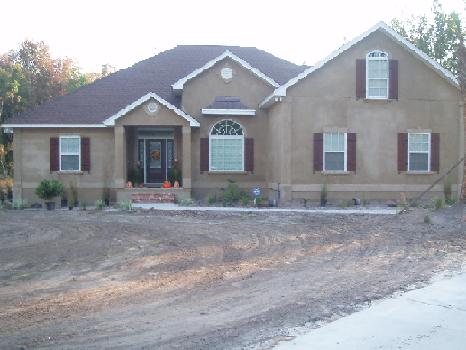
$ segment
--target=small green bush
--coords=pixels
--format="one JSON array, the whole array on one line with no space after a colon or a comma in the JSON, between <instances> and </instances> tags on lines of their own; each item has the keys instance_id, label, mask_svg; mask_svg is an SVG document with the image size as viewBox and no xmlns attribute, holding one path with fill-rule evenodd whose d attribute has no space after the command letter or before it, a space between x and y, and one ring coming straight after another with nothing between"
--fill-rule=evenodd
<instances>
[{"instance_id":1,"label":"small green bush","mask_svg":"<svg viewBox=\"0 0 466 350\"><path fill-rule=\"evenodd\" d=\"M57 197L62 195L64 191L64 187L63 185L60 181L56 180L43 180L37 187L35 191L36 195L40 198L47 201L51 200Z\"/></svg>"},{"instance_id":2,"label":"small green bush","mask_svg":"<svg viewBox=\"0 0 466 350\"><path fill-rule=\"evenodd\" d=\"M450 206L456 204L458 200L457 199L455 196L451 196L451 197L445 199L445 203Z\"/></svg>"},{"instance_id":3,"label":"small green bush","mask_svg":"<svg viewBox=\"0 0 466 350\"><path fill-rule=\"evenodd\" d=\"M212 205L216 203L217 202L217 198L215 193L214 195L209 195L207 200L209 205Z\"/></svg>"},{"instance_id":4,"label":"small green bush","mask_svg":"<svg viewBox=\"0 0 466 350\"><path fill-rule=\"evenodd\" d=\"M248 205L250 201L250 197L248 193L243 191L240 194L240 201L243 206L247 206Z\"/></svg>"},{"instance_id":5,"label":"small green bush","mask_svg":"<svg viewBox=\"0 0 466 350\"><path fill-rule=\"evenodd\" d=\"M14 199L12 203L12 208L15 209L24 209L27 205L28 203L26 199Z\"/></svg>"},{"instance_id":6,"label":"small green bush","mask_svg":"<svg viewBox=\"0 0 466 350\"><path fill-rule=\"evenodd\" d=\"M86 201L82 201L79 203L81 210L85 211L86 209L87 211L87 203Z\"/></svg>"},{"instance_id":7,"label":"small green bush","mask_svg":"<svg viewBox=\"0 0 466 350\"><path fill-rule=\"evenodd\" d=\"M183 198L179 200L179 204L182 206L192 206L194 204L194 200L193 202L192 198Z\"/></svg>"},{"instance_id":8,"label":"small green bush","mask_svg":"<svg viewBox=\"0 0 466 350\"><path fill-rule=\"evenodd\" d=\"M445 202L443 198L435 198L433 199L433 203L435 210L437 210L443 208L445 206Z\"/></svg>"},{"instance_id":9,"label":"small green bush","mask_svg":"<svg viewBox=\"0 0 466 350\"><path fill-rule=\"evenodd\" d=\"M132 204L131 200L124 200L119 203L119 208L122 210L128 211L132 210Z\"/></svg>"},{"instance_id":10,"label":"small green bush","mask_svg":"<svg viewBox=\"0 0 466 350\"><path fill-rule=\"evenodd\" d=\"M102 210L105 206L105 204L103 200L98 200L95 202L95 206L97 210Z\"/></svg>"},{"instance_id":11,"label":"small green bush","mask_svg":"<svg viewBox=\"0 0 466 350\"><path fill-rule=\"evenodd\" d=\"M224 192L223 199L224 205L229 206L231 206L235 204L239 201L241 196L241 192L238 185L232 180L227 180L230 182Z\"/></svg>"}]
</instances>

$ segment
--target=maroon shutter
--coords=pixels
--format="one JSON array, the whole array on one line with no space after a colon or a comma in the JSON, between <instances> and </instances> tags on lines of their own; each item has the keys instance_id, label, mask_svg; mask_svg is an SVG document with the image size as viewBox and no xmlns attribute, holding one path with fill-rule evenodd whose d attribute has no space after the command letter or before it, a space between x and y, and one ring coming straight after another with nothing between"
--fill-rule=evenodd
<instances>
[{"instance_id":1,"label":"maroon shutter","mask_svg":"<svg viewBox=\"0 0 466 350\"><path fill-rule=\"evenodd\" d=\"M245 166L245 171L248 171L253 172L254 170L254 139L252 138L245 138L245 142L244 146L245 150L245 160L244 158Z\"/></svg>"},{"instance_id":2,"label":"maroon shutter","mask_svg":"<svg viewBox=\"0 0 466 350\"><path fill-rule=\"evenodd\" d=\"M314 133L314 172L323 170L323 134L321 133Z\"/></svg>"},{"instance_id":3,"label":"maroon shutter","mask_svg":"<svg viewBox=\"0 0 466 350\"><path fill-rule=\"evenodd\" d=\"M398 60L389 60L389 99L398 99Z\"/></svg>"},{"instance_id":4,"label":"maroon shutter","mask_svg":"<svg viewBox=\"0 0 466 350\"><path fill-rule=\"evenodd\" d=\"M90 158L90 140L88 137L84 137L82 138L81 139L81 171L85 171L90 172L91 163Z\"/></svg>"},{"instance_id":5,"label":"maroon shutter","mask_svg":"<svg viewBox=\"0 0 466 350\"><path fill-rule=\"evenodd\" d=\"M347 170L349 171L356 172L356 133L348 133L347 136Z\"/></svg>"},{"instance_id":6,"label":"maroon shutter","mask_svg":"<svg viewBox=\"0 0 466 350\"><path fill-rule=\"evenodd\" d=\"M55 171L59 171L59 138L53 137L55 138L50 138L50 172Z\"/></svg>"},{"instance_id":7,"label":"maroon shutter","mask_svg":"<svg viewBox=\"0 0 466 350\"><path fill-rule=\"evenodd\" d=\"M365 99L366 97L366 63L365 59L357 59L356 62L356 99Z\"/></svg>"},{"instance_id":8,"label":"maroon shutter","mask_svg":"<svg viewBox=\"0 0 466 350\"><path fill-rule=\"evenodd\" d=\"M200 170L201 172L205 171L209 171L209 139L207 138L201 138L200 141Z\"/></svg>"},{"instance_id":9,"label":"maroon shutter","mask_svg":"<svg viewBox=\"0 0 466 350\"><path fill-rule=\"evenodd\" d=\"M439 150L440 144L440 134L438 133L432 133L431 136L431 171L437 172L437 174L440 170L440 154Z\"/></svg>"},{"instance_id":10,"label":"maroon shutter","mask_svg":"<svg viewBox=\"0 0 466 350\"><path fill-rule=\"evenodd\" d=\"M406 171L407 169L407 162L408 148L407 150L408 142L408 134L406 133L398 133L398 154L397 159L398 167L397 165L398 171L399 172Z\"/></svg>"}]
</instances>

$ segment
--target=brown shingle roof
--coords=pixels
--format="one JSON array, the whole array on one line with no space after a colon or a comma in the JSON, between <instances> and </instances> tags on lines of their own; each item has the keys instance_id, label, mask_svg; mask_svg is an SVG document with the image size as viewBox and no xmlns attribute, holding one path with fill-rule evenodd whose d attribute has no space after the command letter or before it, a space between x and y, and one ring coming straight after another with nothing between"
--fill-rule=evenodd
<instances>
[{"instance_id":1,"label":"brown shingle roof","mask_svg":"<svg viewBox=\"0 0 466 350\"><path fill-rule=\"evenodd\" d=\"M153 92L177 107L180 108L180 97L175 95L170 88L172 84L221 54L227 49L280 84L284 83L301 72L307 67L299 66L274 56L271 54L256 48L249 47L202 45L183 45L163 52L151 58L141 61L126 69L121 70L107 77L98 80L75 91L35 107L8 120L8 124L99 124L126 106L149 92Z\"/></svg>"}]
</instances>

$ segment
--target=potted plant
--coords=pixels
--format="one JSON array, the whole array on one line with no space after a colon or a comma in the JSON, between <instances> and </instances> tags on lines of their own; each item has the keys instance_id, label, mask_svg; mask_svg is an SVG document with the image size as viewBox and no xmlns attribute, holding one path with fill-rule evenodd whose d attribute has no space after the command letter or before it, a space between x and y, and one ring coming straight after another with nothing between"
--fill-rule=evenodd
<instances>
[{"instance_id":1,"label":"potted plant","mask_svg":"<svg viewBox=\"0 0 466 350\"><path fill-rule=\"evenodd\" d=\"M64 191L64 186L60 181L56 180L43 180L38 186L35 191L36 195L40 198L44 200L47 208L47 210L51 210L55 209L55 203L53 199L61 195Z\"/></svg>"},{"instance_id":2,"label":"potted plant","mask_svg":"<svg viewBox=\"0 0 466 350\"><path fill-rule=\"evenodd\" d=\"M169 175L169 179L172 184L173 182L173 187L178 188L181 186L181 180L182 176L181 175L181 171L177 162L175 162L173 166L170 170Z\"/></svg>"},{"instance_id":3,"label":"potted plant","mask_svg":"<svg viewBox=\"0 0 466 350\"><path fill-rule=\"evenodd\" d=\"M327 195L328 197L327 185L325 184L323 184L320 195L320 201L321 207L325 207L327 203Z\"/></svg>"}]
</instances>

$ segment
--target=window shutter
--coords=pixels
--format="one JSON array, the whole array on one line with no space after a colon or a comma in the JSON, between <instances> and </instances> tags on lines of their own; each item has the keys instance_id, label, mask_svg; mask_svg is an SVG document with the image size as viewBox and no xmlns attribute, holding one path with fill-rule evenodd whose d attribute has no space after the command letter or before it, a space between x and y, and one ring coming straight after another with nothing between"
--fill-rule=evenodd
<instances>
[{"instance_id":1,"label":"window shutter","mask_svg":"<svg viewBox=\"0 0 466 350\"><path fill-rule=\"evenodd\" d=\"M398 167L397 165L398 171L399 172L406 171L407 169L407 162L408 148L407 150L408 142L408 134L406 133L398 133L398 154L397 159Z\"/></svg>"},{"instance_id":2,"label":"window shutter","mask_svg":"<svg viewBox=\"0 0 466 350\"><path fill-rule=\"evenodd\" d=\"M59 171L59 138L53 137L55 138L50 138L50 172L55 171Z\"/></svg>"},{"instance_id":3,"label":"window shutter","mask_svg":"<svg viewBox=\"0 0 466 350\"><path fill-rule=\"evenodd\" d=\"M357 59L356 62L356 99L365 99L366 97L366 60L364 59Z\"/></svg>"},{"instance_id":4,"label":"window shutter","mask_svg":"<svg viewBox=\"0 0 466 350\"><path fill-rule=\"evenodd\" d=\"M347 136L347 170L355 172L356 170L356 133L348 133Z\"/></svg>"},{"instance_id":5,"label":"window shutter","mask_svg":"<svg viewBox=\"0 0 466 350\"><path fill-rule=\"evenodd\" d=\"M209 171L209 138L201 138L200 141L200 170L201 172L205 171Z\"/></svg>"},{"instance_id":6,"label":"window shutter","mask_svg":"<svg viewBox=\"0 0 466 350\"><path fill-rule=\"evenodd\" d=\"M431 171L434 171L438 173L440 170L440 154L439 150L440 142L440 134L438 133L432 133L431 136Z\"/></svg>"},{"instance_id":7,"label":"window shutter","mask_svg":"<svg viewBox=\"0 0 466 350\"><path fill-rule=\"evenodd\" d=\"M91 163L90 156L90 140L88 137L84 137L82 138L81 139L81 171L85 171L90 172Z\"/></svg>"},{"instance_id":8,"label":"window shutter","mask_svg":"<svg viewBox=\"0 0 466 350\"><path fill-rule=\"evenodd\" d=\"M245 165L245 171L248 171L253 172L254 170L254 139L252 138L245 138L244 143L245 141L244 150L245 148L245 153L244 157L245 157L244 161Z\"/></svg>"},{"instance_id":9,"label":"window shutter","mask_svg":"<svg viewBox=\"0 0 466 350\"><path fill-rule=\"evenodd\" d=\"M389 60L389 99L398 99L398 60Z\"/></svg>"},{"instance_id":10,"label":"window shutter","mask_svg":"<svg viewBox=\"0 0 466 350\"><path fill-rule=\"evenodd\" d=\"M323 170L323 134L321 133L314 133L314 172Z\"/></svg>"}]
</instances>

